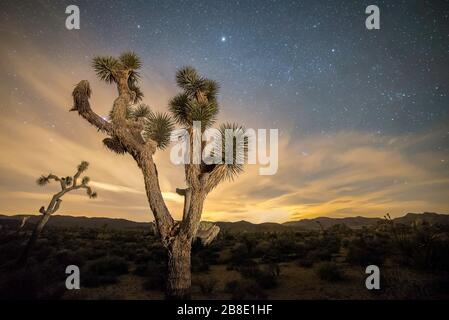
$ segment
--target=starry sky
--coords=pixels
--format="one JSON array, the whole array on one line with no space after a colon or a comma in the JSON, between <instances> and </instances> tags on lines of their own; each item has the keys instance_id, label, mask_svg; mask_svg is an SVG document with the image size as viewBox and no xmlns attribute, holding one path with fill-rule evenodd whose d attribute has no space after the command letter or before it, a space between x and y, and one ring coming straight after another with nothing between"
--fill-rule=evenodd
<instances>
[{"instance_id":1,"label":"starry sky","mask_svg":"<svg viewBox=\"0 0 449 320\"><path fill-rule=\"evenodd\" d=\"M82 194L69 195L64 201L60 213L74 215L118 217L141 221L152 220L145 196L142 178L131 157L114 155L103 147L101 134L69 110L73 86L80 80L88 79L93 89L92 106L100 115L107 115L116 96L115 88L97 80L90 64L94 55L118 55L125 50L133 50L141 56L143 63L141 86L145 94L144 102L156 110L165 111L169 100L178 92L174 79L177 68L190 64L205 75L220 82L220 121L236 121L250 128L279 128L279 170L275 176L259 176L257 165L248 165L244 174L232 183L225 183L210 194L206 202L204 220L278 222L320 216L382 216L388 212L393 216L400 216L408 212L449 212L449 98L449 6L446 1L266 1L262 0L216 1L17 1L3 0L0 5L1 64L0 83L0 214L36 213L57 187L38 188L33 181L42 173L70 174L81 159L91 162L89 174L100 198L91 201ZM173 215L179 219L183 200L174 193L176 187L183 186L182 168L169 163L169 151L156 154L164 197ZM65 27L65 8L71 4L79 5L82 29L69 31ZM372 3L380 7L380 30L367 30L365 8Z\"/></svg>"}]
</instances>

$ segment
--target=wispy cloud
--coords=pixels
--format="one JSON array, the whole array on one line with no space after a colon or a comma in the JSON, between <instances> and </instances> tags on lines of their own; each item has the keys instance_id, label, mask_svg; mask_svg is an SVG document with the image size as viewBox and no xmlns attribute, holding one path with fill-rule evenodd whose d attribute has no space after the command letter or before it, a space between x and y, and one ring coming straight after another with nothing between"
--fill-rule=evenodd
<instances>
[{"instance_id":1,"label":"wispy cloud","mask_svg":"<svg viewBox=\"0 0 449 320\"><path fill-rule=\"evenodd\" d=\"M223 183L206 199L204 220L218 220L283 221L305 217L321 216L382 215L389 211L392 215L400 215L408 211L449 211L449 199L446 194L449 187L449 174L447 167L448 155L433 147L440 136L447 134L447 130L436 129L431 133L383 136L357 131L342 131L331 136L318 134L296 138L284 131L279 144L279 170L275 176L259 176L258 166L248 165L244 174L232 183ZM152 220L141 173L130 157L114 155L101 145L102 135L75 114L68 112L72 87L80 79L90 79L93 89L92 104L97 112L107 115L115 94L114 89L96 81L93 71L89 69L89 59L81 61L51 59L36 48L7 39L2 49L1 66L5 73L14 74L19 80L13 85L1 74L0 93L7 98L0 101L0 145L2 152L0 159L0 211L7 213L35 212L58 186L49 186L44 191L33 183L41 173L71 174L81 160L89 160L91 167L87 173L92 179L92 186L98 190L100 199L90 200L81 194L69 195L61 209L65 214L120 217L138 220ZM169 163L168 152L161 152L156 155L161 188L170 210L177 219L182 215L182 198L173 191L184 185L183 168ZM160 76L144 71L143 84L149 103L157 108L163 108L173 93ZM158 79L157 86L150 82L152 78ZM280 123L281 132L285 124Z\"/></svg>"}]
</instances>

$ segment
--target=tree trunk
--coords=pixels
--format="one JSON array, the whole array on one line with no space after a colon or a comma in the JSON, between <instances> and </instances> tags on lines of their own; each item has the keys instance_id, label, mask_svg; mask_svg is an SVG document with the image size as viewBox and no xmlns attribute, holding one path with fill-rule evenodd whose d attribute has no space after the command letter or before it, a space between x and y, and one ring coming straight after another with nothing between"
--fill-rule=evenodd
<instances>
[{"instance_id":1,"label":"tree trunk","mask_svg":"<svg viewBox=\"0 0 449 320\"><path fill-rule=\"evenodd\" d=\"M28 241L26 246L23 251L18 261L17 260L17 265L21 267L25 265L31 252L34 247L34 246L44 227L48 221L50 217L50 214L46 213L48 214L43 215L33 231L32 235Z\"/></svg>"},{"instance_id":2,"label":"tree trunk","mask_svg":"<svg viewBox=\"0 0 449 320\"><path fill-rule=\"evenodd\" d=\"M166 293L166 299L179 300L187 300L191 298L190 294L191 286L191 239L182 239L178 236L173 242L168 251L168 273Z\"/></svg>"}]
</instances>

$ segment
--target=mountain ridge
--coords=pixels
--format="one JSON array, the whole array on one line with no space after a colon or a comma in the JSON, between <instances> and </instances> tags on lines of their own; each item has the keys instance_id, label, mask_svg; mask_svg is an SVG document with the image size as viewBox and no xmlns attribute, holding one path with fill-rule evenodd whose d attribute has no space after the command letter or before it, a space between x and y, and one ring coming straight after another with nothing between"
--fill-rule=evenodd
<instances>
[{"instance_id":1,"label":"mountain ridge","mask_svg":"<svg viewBox=\"0 0 449 320\"><path fill-rule=\"evenodd\" d=\"M351 228L357 229L374 225L382 221L384 218L356 216L356 217L333 218L331 217L319 217L307 219L303 219L283 223L267 222L257 224L243 220L232 222L212 222L224 230L238 232L277 232L297 230L317 230L323 227L325 229L337 224L344 224ZM145 229L151 226L152 222L138 222L121 218L91 217L81 216L55 215L49 221L49 226L67 227L101 228L107 226L107 228L119 230ZM402 217L398 217L393 219L396 223L409 224L417 220L424 220L432 223L449 224L449 215L429 212L421 213L408 213ZM9 216L5 215L0 215L0 223L16 223L26 216L30 216L28 223L35 223L39 216L35 215L22 215Z\"/></svg>"}]
</instances>

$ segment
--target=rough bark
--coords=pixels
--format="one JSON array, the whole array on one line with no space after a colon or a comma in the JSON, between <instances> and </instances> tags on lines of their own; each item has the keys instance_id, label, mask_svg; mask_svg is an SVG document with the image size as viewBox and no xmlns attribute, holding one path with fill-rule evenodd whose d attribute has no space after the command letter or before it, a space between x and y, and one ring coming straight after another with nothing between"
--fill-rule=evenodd
<instances>
[{"instance_id":1,"label":"rough bark","mask_svg":"<svg viewBox=\"0 0 449 320\"><path fill-rule=\"evenodd\" d=\"M188 239L176 237L168 249L168 272L167 277L166 298L173 300L181 300L190 299L191 295L191 241Z\"/></svg>"},{"instance_id":2,"label":"rough bark","mask_svg":"<svg viewBox=\"0 0 449 320\"><path fill-rule=\"evenodd\" d=\"M24 249L17 263L19 266L23 266L27 264L28 258L34 247L37 240L50 217L50 214L46 213L45 215L41 216L41 218L33 231L33 232Z\"/></svg>"},{"instance_id":3,"label":"rough bark","mask_svg":"<svg viewBox=\"0 0 449 320\"><path fill-rule=\"evenodd\" d=\"M156 226L162 242L165 247L169 246L173 236L173 228L175 224L165 204L159 184L156 167L150 154L145 153L140 156L140 158L138 162L143 174L146 192L149 204L155 218Z\"/></svg>"}]
</instances>

